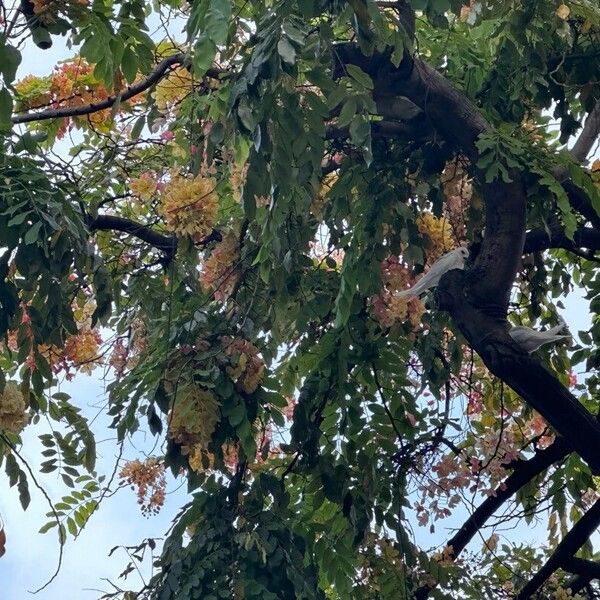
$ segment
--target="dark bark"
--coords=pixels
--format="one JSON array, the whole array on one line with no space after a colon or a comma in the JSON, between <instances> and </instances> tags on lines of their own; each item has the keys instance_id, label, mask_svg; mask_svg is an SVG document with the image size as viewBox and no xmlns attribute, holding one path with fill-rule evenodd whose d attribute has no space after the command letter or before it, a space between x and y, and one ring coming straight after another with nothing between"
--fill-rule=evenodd
<instances>
[{"instance_id":1,"label":"dark bark","mask_svg":"<svg viewBox=\"0 0 600 600\"><path fill-rule=\"evenodd\" d=\"M578 138L570 152L571 156L579 163L585 162L588 155L600 135L600 99L595 104L593 111L588 115L583 128Z\"/></svg>"},{"instance_id":2,"label":"dark bark","mask_svg":"<svg viewBox=\"0 0 600 600\"><path fill-rule=\"evenodd\" d=\"M386 138L392 138L398 140L404 140L414 142L424 142L429 140L432 136L431 128L423 127L420 118L416 124L391 121L374 121L370 124L373 137ZM349 126L342 127L338 127L334 125L328 125L325 135L326 139L347 139L350 137Z\"/></svg>"},{"instance_id":3,"label":"dark bark","mask_svg":"<svg viewBox=\"0 0 600 600\"><path fill-rule=\"evenodd\" d=\"M522 589L517 596L515 600L526 600L532 596L557 569L562 568L569 570L567 564L573 565L573 556L589 538L600 525L600 500L597 500L594 504L575 524L558 545L554 552L542 567Z\"/></svg>"},{"instance_id":4,"label":"dark bark","mask_svg":"<svg viewBox=\"0 0 600 600\"><path fill-rule=\"evenodd\" d=\"M562 569L571 573L585 577L590 581L593 579L600 579L600 563L594 561L582 559L577 557L572 557L563 561L561 565Z\"/></svg>"},{"instance_id":5,"label":"dark bark","mask_svg":"<svg viewBox=\"0 0 600 600\"><path fill-rule=\"evenodd\" d=\"M524 253L537 252L543 251L552 248L562 248L568 250L577 250L583 248L594 250L600 250L600 230L587 227L576 229L573 240L568 239L563 231L551 231L550 233L544 230L534 230L527 232L524 248Z\"/></svg>"},{"instance_id":6,"label":"dark bark","mask_svg":"<svg viewBox=\"0 0 600 600\"><path fill-rule=\"evenodd\" d=\"M497 376L519 394L527 404L539 412L554 429L567 440L596 474L600 473L600 424L566 388L535 358L522 349L508 334L509 325L505 319L494 319L469 300L467 293L468 285L478 285L470 281L470 275L458 270L453 270L444 275L437 290L441 308L448 311L471 347L478 353L492 374Z\"/></svg>"},{"instance_id":7,"label":"dark bark","mask_svg":"<svg viewBox=\"0 0 600 600\"><path fill-rule=\"evenodd\" d=\"M88 219L88 226L91 231L107 230L118 231L131 235L149 244L166 255L170 257L174 256L177 246L177 240L175 236L170 236L164 235L143 224L121 217L109 215L100 215L95 218Z\"/></svg>"},{"instance_id":8,"label":"dark bark","mask_svg":"<svg viewBox=\"0 0 600 600\"><path fill-rule=\"evenodd\" d=\"M164 257L167 261L173 258L177 249L177 238L173 235L171 236L162 234L154 230L150 227L128 219L116 216L108 215L100 215L95 218L91 218L87 219L87 225L91 232L100 230L115 231L119 231L133 236L149 244L164 254ZM200 241L197 245L204 246L214 241L219 241L223 238L218 230L213 229L213 231Z\"/></svg>"},{"instance_id":9,"label":"dark bark","mask_svg":"<svg viewBox=\"0 0 600 600\"><path fill-rule=\"evenodd\" d=\"M510 476L495 490L494 495L487 498L473 513L452 538L448 539L447 546L452 546L454 558L457 558L467 545L480 529L493 514L498 509L522 487L534 478L541 474L553 464L565 458L574 448L563 438L558 437L552 445L545 449L538 451L530 460L517 462Z\"/></svg>"},{"instance_id":10,"label":"dark bark","mask_svg":"<svg viewBox=\"0 0 600 600\"><path fill-rule=\"evenodd\" d=\"M491 372L505 382L545 418L556 431L567 439L595 473L600 473L600 424L560 382L543 366L514 342L508 334L507 310L510 291L522 256L525 239L527 197L518 173L511 173L512 182L496 181L486 183L482 173L475 171L474 175L479 180L485 205L485 236L473 266L466 272L452 271L443 278L438 288L442 309L449 311L471 347L479 354ZM391 62L387 51L366 58L354 44L344 44L336 48L336 60L358 65L373 78L378 96L405 96L426 114L436 131L475 165L479 156L476 143L480 135L491 131L491 127L472 102L456 89L439 73L422 61L406 54L397 69Z\"/></svg>"},{"instance_id":11,"label":"dark bark","mask_svg":"<svg viewBox=\"0 0 600 600\"><path fill-rule=\"evenodd\" d=\"M452 548L452 555L455 560L478 532L499 508L531 480L542 473L553 464L565 458L572 450L571 445L563 438L558 437L552 445L545 449L538 451L530 460L517 462L510 476L495 490L494 494L486 499L482 503L465 522L452 538L448 540L446 546ZM415 595L418 600L424 600L428 598L431 587L424 585L417 590Z\"/></svg>"},{"instance_id":12,"label":"dark bark","mask_svg":"<svg viewBox=\"0 0 600 600\"><path fill-rule=\"evenodd\" d=\"M373 78L378 98L404 96L423 111L437 132L475 165L480 155L475 144L481 135L492 130L491 126L472 102L456 89L439 73L424 62L405 53L404 58L397 69L389 59L389 53L377 54L366 58L354 44L344 44L335 48L338 61L355 63ZM479 180L485 202L486 229L480 252L472 269L473 279L478 283L469 289L469 298L492 317L502 319L506 314L511 286L519 265L525 238L526 213L527 197L518 172L511 173L512 182L496 181L486 183L483 174L476 170L475 174Z\"/></svg>"}]
</instances>

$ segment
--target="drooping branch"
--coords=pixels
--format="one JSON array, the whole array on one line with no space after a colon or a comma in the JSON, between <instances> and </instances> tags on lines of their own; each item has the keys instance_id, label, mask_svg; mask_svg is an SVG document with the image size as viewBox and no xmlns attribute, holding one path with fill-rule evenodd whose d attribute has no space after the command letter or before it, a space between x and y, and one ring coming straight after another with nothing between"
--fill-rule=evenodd
<instances>
[{"instance_id":1,"label":"drooping branch","mask_svg":"<svg viewBox=\"0 0 600 600\"><path fill-rule=\"evenodd\" d=\"M12 118L13 124L19 124L46 120L50 119L71 117L87 115L110 108L116 103L126 101L142 93L161 80L174 65L184 64L187 58L182 52L163 59L143 80L128 87L119 94L114 94L101 101L80 106L49 109L17 115ZM220 72L211 68L207 73L208 77L218 78Z\"/></svg>"},{"instance_id":2,"label":"drooping branch","mask_svg":"<svg viewBox=\"0 0 600 600\"><path fill-rule=\"evenodd\" d=\"M571 156L579 163L584 163L587 157L600 135L600 100L596 102L592 111L588 116L580 134L570 152Z\"/></svg>"},{"instance_id":3,"label":"drooping branch","mask_svg":"<svg viewBox=\"0 0 600 600\"><path fill-rule=\"evenodd\" d=\"M173 235L169 236L156 231L150 227L126 218L110 215L98 215L97 217L88 219L87 224L90 231L119 231L133 236L149 244L164 254L167 260L171 259L175 255L177 248L177 237ZM209 234L198 243L199 246L205 246L214 241L220 241L222 237L221 233L214 228L210 234Z\"/></svg>"},{"instance_id":4,"label":"drooping branch","mask_svg":"<svg viewBox=\"0 0 600 600\"><path fill-rule=\"evenodd\" d=\"M572 450L571 446L564 438L559 437L552 445L545 449L538 451L530 460L517 462L511 474L501 485L497 487L493 494L484 500L454 535L448 541L446 546L452 548L452 555L453 559L457 558L477 533L500 507L519 491L523 486L542 473L553 464L565 458ZM418 600L426 600L432 587L424 585L417 590L415 595Z\"/></svg>"},{"instance_id":5,"label":"drooping branch","mask_svg":"<svg viewBox=\"0 0 600 600\"><path fill-rule=\"evenodd\" d=\"M587 227L581 227L575 231L573 240L569 240L563 231L532 230L527 232L523 253L538 252L552 248L560 248L568 250L572 250L584 248L594 251L600 250L600 230Z\"/></svg>"},{"instance_id":6,"label":"drooping branch","mask_svg":"<svg viewBox=\"0 0 600 600\"><path fill-rule=\"evenodd\" d=\"M487 497L461 527L453 537L448 540L447 546L451 546L453 550L452 555L456 559L471 540L486 522L494 513L499 508L520 489L555 463L565 458L572 451L572 447L564 438L558 437L552 445L545 449L538 451L530 460L517 462L510 476L504 481L502 485L497 487L492 496Z\"/></svg>"},{"instance_id":7,"label":"drooping branch","mask_svg":"<svg viewBox=\"0 0 600 600\"><path fill-rule=\"evenodd\" d=\"M600 525L600 500L597 500L594 504L573 526L558 545L555 551L541 568L521 590L514 600L526 600L532 596L557 569L562 568L569 570L568 565L579 565L579 563L573 563L573 556L589 538L592 534Z\"/></svg>"},{"instance_id":8,"label":"drooping branch","mask_svg":"<svg viewBox=\"0 0 600 600\"><path fill-rule=\"evenodd\" d=\"M588 464L594 473L600 473L600 424L555 376L533 356L529 354L515 342L508 333L509 326L506 320L495 320L468 300L465 290L468 274L454 269L443 276L438 289L439 308L448 311L471 347L477 352L492 374L496 375L522 397L525 402L541 414L545 419L575 450Z\"/></svg>"}]
</instances>

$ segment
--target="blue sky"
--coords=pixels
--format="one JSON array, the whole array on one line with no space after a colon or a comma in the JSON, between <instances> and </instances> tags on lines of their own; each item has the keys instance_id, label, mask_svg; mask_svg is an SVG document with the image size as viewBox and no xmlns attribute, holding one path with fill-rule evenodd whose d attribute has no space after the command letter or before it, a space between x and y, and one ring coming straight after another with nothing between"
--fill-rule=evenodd
<instances>
[{"instance_id":1,"label":"blue sky","mask_svg":"<svg viewBox=\"0 0 600 600\"><path fill-rule=\"evenodd\" d=\"M30 483L32 502L25 513L20 506L16 489L9 489L4 476L0 473L0 514L4 520L7 536L6 553L0 561L0 599L5 600L21 600L27 598L38 598L42 600L89 600L97 598L104 592L114 590L105 580L109 579L126 589L139 589L143 581L135 574L130 575L129 583L116 579L128 561L126 554L119 550L109 557L110 550L116 545L134 545L147 537L161 537L168 528L173 517L187 498L184 482L170 479L165 507L158 515L148 518L142 517L133 491L126 487L106 499L75 542L70 536L65 548L61 572L50 586L33 597L29 591L43 585L54 572L58 559L58 544L55 529L44 535L38 534L38 530L47 520L48 506L39 491ZM108 429L108 419L98 411L100 406L107 401L100 372L91 376L81 375L73 382L63 385L61 390L69 392L88 418L96 417L93 428L98 435L98 471L110 476L116 460L116 444L113 430ZM52 49L43 53L38 50L26 50L20 74L48 74L57 61L73 54L56 38ZM413 527L416 539L425 548L442 543L448 536L451 529L459 526L466 515L457 512L452 518L438 523L435 535L426 528ZM565 301L566 309L563 314L573 332L589 327L589 315L586 303L574 293ZM36 436L46 428L31 426L25 430L22 453L34 469L39 464L41 447ZM152 450L155 440L141 433L127 444L124 458L137 458ZM55 502L68 492L59 475L35 475ZM532 527L511 533L511 539L545 542L545 527ZM141 570L145 578L149 571L147 563ZM475 547L480 546L482 540L475 540Z\"/></svg>"}]
</instances>

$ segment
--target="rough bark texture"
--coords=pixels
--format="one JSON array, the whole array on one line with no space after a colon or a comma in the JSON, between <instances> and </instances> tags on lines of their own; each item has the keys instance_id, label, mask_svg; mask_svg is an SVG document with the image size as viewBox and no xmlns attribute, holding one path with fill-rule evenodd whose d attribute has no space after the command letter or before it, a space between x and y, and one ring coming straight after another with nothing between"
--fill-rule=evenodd
<instances>
[{"instance_id":1,"label":"rough bark texture","mask_svg":"<svg viewBox=\"0 0 600 600\"><path fill-rule=\"evenodd\" d=\"M526 600L530 598L557 569L562 568L569 570L569 563L572 567L574 564L581 565L578 562L574 563L573 558L574 555L594 532L600 524L600 500L598 500L581 518L572 528L558 545L555 551L543 566L522 589L517 596L515 600Z\"/></svg>"}]
</instances>

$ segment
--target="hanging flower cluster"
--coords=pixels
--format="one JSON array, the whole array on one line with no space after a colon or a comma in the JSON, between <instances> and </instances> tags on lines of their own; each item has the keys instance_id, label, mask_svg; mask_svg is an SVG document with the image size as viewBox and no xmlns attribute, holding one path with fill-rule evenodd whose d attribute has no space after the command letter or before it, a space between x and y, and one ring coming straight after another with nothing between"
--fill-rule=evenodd
<instances>
[{"instance_id":1,"label":"hanging flower cluster","mask_svg":"<svg viewBox=\"0 0 600 600\"><path fill-rule=\"evenodd\" d=\"M382 327L390 327L397 323L408 321L413 331L419 327L425 309L424 304L417 298L399 298L394 294L411 286L412 280L409 269L401 263L399 257L392 255L382 261L380 268L383 287L381 293L373 297L371 303L372 313Z\"/></svg>"},{"instance_id":2,"label":"hanging flower cluster","mask_svg":"<svg viewBox=\"0 0 600 600\"><path fill-rule=\"evenodd\" d=\"M21 432L28 423L27 404L17 383L13 381L8 381L5 385L4 389L0 397L0 430L17 434Z\"/></svg>"},{"instance_id":3,"label":"hanging flower cluster","mask_svg":"<svg viewBox=\"0 0 600 600\"><path fill-rule=\"evenodd\" d=\"M223 337L222 341L224 352L230 359L230 364L226 367L226 371L231 378L236 382L238 388L247 393L252 393L257 389L261 382L264 375L265 366L257 347L247 340L239 338L235 338Z\"/></svg>"},{"instance_id":4,"label":"hanging flower cluster","mask_svg":"<svg viewBox=\"0 0 600 600\"><path fill-rule=\"evenodd\" d=\"M131 179L129 183L129 189L133 195L143 201L148 201L154 196L158 189L158 183L154 176L149 172L145 172L140 177Z\"/></svg>"},{"instance_id":5,"label":"hanging flower cluster","mask_svg":"<svg viewBox=\"0 0 600 600\"><path fill-rule=\"evenodd\" d=\"M15 85L17 106L19 110L25 110L39 106L40 100L46 100L45 104L52 108L77 107L99 102L108 98L109 94L103 83L96 79L93 74L94 66L81 59L74 59L58 66L50 77L42 78L27 77ZM91 124L102 131L107 131L112 121L111 109L105 109L87 115L64 118L61 123L57 135L59 139L63 137L73 123L81 127ZM48 86L45 92L41 91L44 84Z\"/></svg>"},{"instance_id":6,"label":"hanging flower cluster","mask_svg":"<svg viewBox=\"0 0 600 600\"><path fill-rule=\"evenodd\" d=\"M28 75L15 84L15 107L17 111L22 111L34 108L44 107L52 103L53 97L50 91L52 81L52 77L40 77L32 75Z\"/></svg>"},{"instance_id":7,"label":"hanging flower cluster","mask_svg":"<svg viewBox=\"0 0 600 600\"><path fill-rule=\"evenodd\" d=\"M162 195L159 209L166 222L168 230L179 235L188 235L198 241L207 236L215 225L218 209L218 197L215 190L216 182L214 178L200 176L193 178L189 177L175 176L170 182L166 184Z\"/></svg>"},{"instance_id":8,"label":"hanging flower cluster","mask_svg":"<svg viewBox=\"0 0 600 600\"><path fill-rule=\"evenodd\" d=\"M425 249L426 258L430 265L444 254L456 247L454 238L452 228L448 219L444 217L439 218L428 212L423 212L417 218L416 223L420 233L428 238L430 242L430 246Z\"/></svg>"},{"instance_id":9,"label":"hanging flower cluster","mask_svg":"<svg viewBox=\"0 0 600 600\"><path fill-rule=\"evenodd\" d=\"M447 164L441 176L441 181L445 204L445 209L451 228L454 238L459 241L465 241L466 232L467 210L472 200L473 191L471 181L461 164L457 162L452 162Z\"/></svg>"},{"instance_id":10,"label":"hanging flower cluster","mask_svg":"<svg viewBox=\"0 0 600 600\"><path fill-rule=\"evenodd\" d=\"M92 315L96 307L95 301L89 295L80 305L76 300L73 304L73 315L79 330L77 334L67 337L63 348L53 345L39 343L26 359L27 366L34 371L37 367L36 362L36 354L44 358L55 374L64 372L69 381L74 377L71 368L89 375L102 361L100 350L102 339L99 332L91 327ZM33 340L34 335L31 329L31 321L27 311L27 305L21 304L23 312L21 323L26 327L26 334L29 339ZM18 351L17 330L12 330L7 333L7 347L14 352Z\"/></svg>"},{"instance_id":11,"label":"hanging flower cluster","mask_svg":"<svg viewBox=\"0 0 600 600\"><path fill-rule=\"evenodd\" d=\"M129 332L129 337L127 345L124 342L123 338L119 337L114 343L109 361L109 365L113 368L117 376L122 376L126 370L130 370L136 367L139 362L141 353L145 350L147 344L146 327L142 319L137 318L132 321Z\"/></svg>"},{"instance_id":12,"label":"hanging flower cluster","mask_svg":"<svg viewBox=\"0 0 600 600\"><path fill-rule=\"evenodd\" d=\"M156 86L154 96L157 108L163 112L173 107L180 102L193 91L193 79L192 75L188 69L183 67L178 67L171 72L167 77L162 78Z\"/></svg>"},{"instance_id":13,"label":"hanging flower cluster","mask_svg":"<svg viewBox=\"0 0 600 600\"><path fill-rule=\"evenodd\" d=\"M39 21L45 24L50 24L55 23L59 13L69 13L86 6L89 4L88 0L32 0L33 10Z\"/></svg>"},{"instance_id":14,"label":"hanging flower cluster","mask_svg":"<svg viewBox=\"0 0 600 600\"><path fill-rule=\"evenodd\" d=\"M216 396L211 390L203 389L192 383L185 383L178 386L173 408L168 417L169 422L168 433L169 437L189 451L194 447L205 449L209 443L219 418L219 410L220 406Z\"/></svg>"},{"instance_id":15,"label":"hanging flower cluster","mask_svg":"<svg viewBox=\"0 0 600 600\"><path fill-rule=\"evenodd\" d=\"M97 365L101 363L101 357L99 352L99 348L102 341L101 337L98 331L89 327L83 327L77 334L68 338L65 343L63 354L66 361L72 363L75 368L84 373L89 374Z\"/></svg>"},{"instance_id":16,"label":"hanging flower cluster","mask_svg":"<svg viewBox=\"0 0 600 600\"><path fill-rule=\"evenodd\" d=\"M338 174L334 171L324 176L320 183L320 187L317 194L313 198L310 208L311 213L320 220L323 218L324 210L327 200L328 195L338 179Z\"/></svg>"},{"instance_id":17,"label":"hanging flower cluster","mask_svg":"<svg viewBox=\"0 0 600 600\"><path fill-rule=\"evenodd\" d=\"M120 478L126 481L136 493L143 514L147 516L158 513L164 502L165 498L166 482L164 465L155 457L150 457L143 461L137 459L126 463L120 473Z\"/></svg>"},{"instance_id":18,"label":"hanging flower cluster","mask_svg":"<svg viewBox=\"0 0 600 600\"><path fill-rule=\"evenodd\" d=\"M461 495L464 490L474 493L478 492L488 496L493 495L498 487L503 488L506 475L506 466L518 458L520 449L517 438L510 426L501 431L491 430L474 439L470 452L470 458L462 453L458 455L453 453L446 454L432 466L425 469L433 475L420 485L421 500L415 504L418 523L424 526L432 517L436 520L448 517L461 500Z\"/></svg>"},{"instance_id":19,"label":"hanging flower cluster","mask_svg":"<svg viewBox=\"0 0 600 600\"><path fill-rule=\"evenodd\" d=\"M206 291L213 291L215 300L224 301L230 296L238 281L240 276L240 270L239 266L240 256L239 242L234 234L228 233L214 248L211 254L204 262L200 276L200 281L202 288Z\"/></svg>"}]
</instances>

